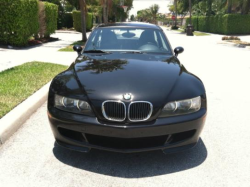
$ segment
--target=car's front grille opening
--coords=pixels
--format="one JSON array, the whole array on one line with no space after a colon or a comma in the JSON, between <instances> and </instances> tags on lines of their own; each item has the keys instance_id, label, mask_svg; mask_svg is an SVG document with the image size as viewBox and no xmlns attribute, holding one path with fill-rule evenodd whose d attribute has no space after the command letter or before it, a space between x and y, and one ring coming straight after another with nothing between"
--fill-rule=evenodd
<instances>
[{"instance_id":1,"label":"car's front grille opening","mask_svg":"<svg viewBox=\"0 0 250 187\"><path fill-rule=\"evenodd\" d=\"M78 141L84 142L86 141L84 137L81 132L77 132L77 131L70 130L63 128L59 127L58 130L61 135L70 139Z\"/></svg>"},{"instance_id":2,"label":"car's front grille opening","mask_svg":"<svg viewBox=\"0 0 250 187\"><path fill-rule=\"evenodd\" d=\"M151 103L147 102L139 101L138 102L134 102L129 105L129 113L128 117L130 121L144 121L150 118L150 115L151 117L153 107Z\"/></svg>"},{"instance_id":3,"label":"car's front grille opening","mask_svg":"<svg viewBox=\"0 0 250 187\"><path fill-rule=\"evenodd\" d=\"M174 143L186 140L194 136L194 135L196 131L197 130L192 130L188 131L179 133L172 134L172 135L169 142L172 143Z\"/></svg>"},{"instance_id":4,"label":"car's front grille opening","mask_svg":"<svg viewBox=\"0 0 250 187\"><path fill-rule=\"evenodd\" d=\"M128 139L124 138L120 138L101 136L89 134L85 134L86 137L89 143L93 145L105 147L109 148L120 149L140 149L154 147L163 146L166 141L168 137L168 135L158 136L151 137L135 138L130 138Z\"/></svg>"},{"instance_id":5,"label":"car's front grille opening","mask_svg":"<svg viewBox=\"0 0 250 187\"><path fill-rule=\"evenodd\" d=\"M103 114L106 119L113 121L124 121L126 117L126 108L124 103L123 102L115 101L106 101L103 103L102 110Z\"/></svg>"}]
</instances>

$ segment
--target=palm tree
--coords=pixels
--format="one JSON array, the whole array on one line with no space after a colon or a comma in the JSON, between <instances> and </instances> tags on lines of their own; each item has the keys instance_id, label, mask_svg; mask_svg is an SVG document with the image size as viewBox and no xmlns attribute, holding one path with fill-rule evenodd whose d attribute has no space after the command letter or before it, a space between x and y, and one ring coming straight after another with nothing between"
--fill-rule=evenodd
<instances>
[{"instance_id":1,"label":"palm tree","mask_svg":"<svg viewBox=\"0 0 250 187\"><path fill-rule=\"evenodd\" d=\"M190 16L190 20L189 24L192 25L192 2L193 1L189 0L189 10Z\"/></svg>"},{"instance_id":2,"label":"palm tree","mask_svg":"<svg viewBox=\"0 0 250 187\"><path fill-rule=\"evenodd\" d=\"M86 12L87 14L86 1L84 0L79 0L80 7L81 13L81 17L82 17L81 21L82 33L82 41L85 41L83 42L87 41L86 30Z\"/></svg>"},{"instance_id":3,"label":"palm tree","mask_svg":"<svg viewBox=\"0 0 250 187\"><path fill-rule=\"evenodd\" d=\"M177 0L174 0L175 12L175 28L177 28Z\"/></svg>"},{"instance_id":4,"label":"palm tree","mask_svg":"<svg viewBox=\"0 0 250 187\"><path fill-rule=\"evenodd\" d=\"M108 22L108 15L110 14L110 10L112 10L112 0L100 0L100 3L103 8L103 21L106 25Z\"/></svg>"},{"instance_id":5,"label":"palm tree","mask_svg":"<svg viewBox=\"0 0 250 187\"><path fill-rule=\"evenodd\" d=\"M140 21L145 22L146 21L150 21L148 20L152 17L150 12L149 9L144 9L137 12L137 17Z\"/></svg>"},{"instance_id":6,"label":"palm tree","mask_svg":"<svg viewBox=\"0 0 250 187\"><path fill-rule=\"evenodd\" d=\"M153 23L156 24L157 16L159 9L159 5L155 4L153 5L149 8L149 11L153 18Z\"/></svg>"}]
</instances>

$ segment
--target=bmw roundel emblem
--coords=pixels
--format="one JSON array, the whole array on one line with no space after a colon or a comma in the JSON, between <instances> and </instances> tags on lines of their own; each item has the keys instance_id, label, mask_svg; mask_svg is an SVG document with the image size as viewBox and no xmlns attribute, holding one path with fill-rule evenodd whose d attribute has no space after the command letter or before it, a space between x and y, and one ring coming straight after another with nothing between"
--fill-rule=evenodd
<instances>
[{"instance_id":1,"label":"bmw roundel emblem","mask_svg":"<svg viewBox=\"0 0 250 187\"><path fill-rule=\"evenodd\" d=\"M127 93L123 95L123 98L126 100L130 100L132 98L132 94L131 93Z\"/></svg>"}]
</instances>

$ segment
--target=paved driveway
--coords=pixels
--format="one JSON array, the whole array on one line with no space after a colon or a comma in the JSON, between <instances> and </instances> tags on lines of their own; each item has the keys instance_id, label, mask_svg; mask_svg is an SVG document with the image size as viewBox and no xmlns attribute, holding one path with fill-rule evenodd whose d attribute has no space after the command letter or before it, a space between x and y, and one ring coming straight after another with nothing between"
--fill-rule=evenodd
<instances>
[{"instance_id":1,"label":"paved driveway","mask_svg":"<svg viewBox=\"0 0 250 187\"><path fill-rule=\"evenodd\" d=\"M176 33L166 31L173 47L178 45L185 47L185 52L178 56L187 69L200 77L203 81L206 87L208 99L208 114L206 126L196 147L184 153L168 155L164 155L160 151L130 154L123 154L94 150L87 154L79 153L65 150L56 146L48 122L46 114L46 103L36 112L10 140L0 147L0 186L108 186L213 186L250 186L250 117L249 113L250 97L250 89L249 85L250 77L250 50L223 46L216 43L220 40L220 36L189 37Z\"/></svg>"},{"instance_id":2,"label":"paved driveway","mask_svg":"<svg viewBox=\"0 0 250 187\"><path fill-rule=\"evenodd\" d=\"M39 46L21 49L15 50L17 49L8 49L0 48L0 71L22 64L26 62L35 61L49 62L61 64L68 65L73 62L76 57L77 57L77 53L67 52L58 52L58 50L67 46L73 43L73 42L81 40L81 34L76 32L70 32L66 33L61 31L57 31L55 34L51 35L51 37L58 38L60 40L53 42L46 43Z\"/></svg>"}]
</instances>

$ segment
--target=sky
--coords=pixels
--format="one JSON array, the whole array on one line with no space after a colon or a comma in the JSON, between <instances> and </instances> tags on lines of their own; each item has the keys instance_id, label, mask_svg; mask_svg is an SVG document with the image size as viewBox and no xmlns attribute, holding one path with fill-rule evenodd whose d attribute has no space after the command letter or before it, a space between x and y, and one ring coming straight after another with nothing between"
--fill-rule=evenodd
<instances>
[{"instance_id":1,"label":"sky","mask_svg":"<svg viewBox=\"0 0 250 187\"><path fill-rule=\"evenodd\" d=\"M133 15L132 14L136 15L137 13L137 11L148 8L152 5L154 4L158 4L160 8L159 13L167 13L169 12L168 7L169 3L170 3L170 5L172 0L133 0L133 7L135 7L131 9L129 13L129 15Z\"/></svg>"}]
</instances>

